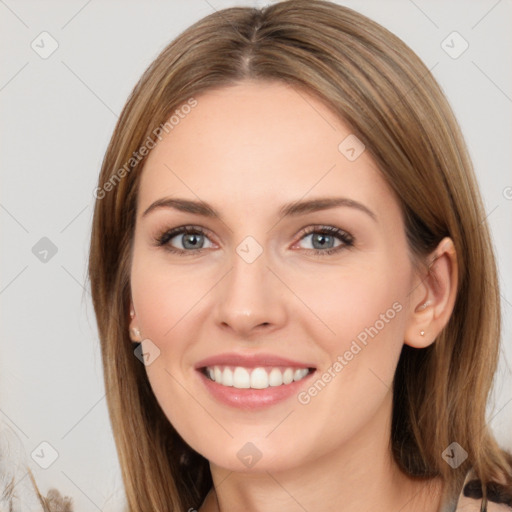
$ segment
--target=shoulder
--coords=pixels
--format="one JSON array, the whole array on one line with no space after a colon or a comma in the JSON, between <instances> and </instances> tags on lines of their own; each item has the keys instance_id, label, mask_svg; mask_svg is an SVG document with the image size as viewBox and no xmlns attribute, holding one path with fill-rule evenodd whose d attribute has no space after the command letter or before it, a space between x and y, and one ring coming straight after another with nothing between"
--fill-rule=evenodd
<instances>
[{"instance_id":1,"label":"shoulder","mask_svg":"<svg viewBox=\"0 0 512 512\"><path fill-rule=\"evenodd\" d=\"M458 499L454 512L512 512L512 495L499 483L491 482L488 486L487 492L488 492L487 500L483 500L482 495L482 487L473 470L470 470L467 474Z\"/></svg>"}]
</instances>

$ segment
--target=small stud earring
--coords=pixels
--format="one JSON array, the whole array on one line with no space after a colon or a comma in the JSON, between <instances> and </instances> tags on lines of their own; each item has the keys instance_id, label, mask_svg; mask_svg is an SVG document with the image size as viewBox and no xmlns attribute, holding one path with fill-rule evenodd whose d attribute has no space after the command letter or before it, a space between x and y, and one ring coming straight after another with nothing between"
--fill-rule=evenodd
<instances>
[{"instance_id":1,"label":"small stud earring","mask_svg":"<svg viewBox=\"0 0 512 512\"><path fill-rule=\"evenodd\" d=\"M133 318L134 318L135 314L134 310L131 310L130 313L130 317Z\"/></svg>"},{"instance_id":2,"label":"small stud earring","mask_svg":"<svg viewBox=\"0 0 512 512\"><path fill-rule=\"evenodd\" d=\"M139 329L134 327L130 328L130 329L133 338L141 338L141 334Z\"/></svg>"},{"instance_id":3,"label":"small stud earring","mask_svg":"<svg viewBox=\"0 0 512 512\"><path fill-rule=\"evenodd\" d=\"M421 332L420 330L420 335L423 336L424 336L425 332L422 330Z\"/></svg>"}]
</instances>

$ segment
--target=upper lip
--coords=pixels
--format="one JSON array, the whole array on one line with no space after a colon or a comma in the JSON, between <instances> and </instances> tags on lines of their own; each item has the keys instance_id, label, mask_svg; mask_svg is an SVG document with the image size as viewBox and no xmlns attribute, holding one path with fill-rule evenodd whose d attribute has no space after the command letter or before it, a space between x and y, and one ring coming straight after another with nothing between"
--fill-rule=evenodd
<instances>
[{"instance_id":1,"label":"upper lip","mask_svg":"<svg viewBox=\"0 0 512 512\"><path fill-rule=\"evenodd\" d=\"M220 366L236 366L252 368L267 366L278 366L296 368L315 368L315 366L307 362L301 362L271 354L262 353L258 354L249 354L223 353L203 359L195 365L195 369L200 369L205 367Z\"/></svg>"}]
</instances>

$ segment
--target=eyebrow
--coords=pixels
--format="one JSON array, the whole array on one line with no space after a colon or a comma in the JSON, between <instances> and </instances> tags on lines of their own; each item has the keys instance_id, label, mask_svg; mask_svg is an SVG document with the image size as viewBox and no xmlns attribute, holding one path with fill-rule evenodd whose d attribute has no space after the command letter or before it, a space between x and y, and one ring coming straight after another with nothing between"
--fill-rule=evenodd
<instances>
[{"instance_id":1,"label":"eyebrow","mask_svg":"<svg viewBox=\"0 0 512 512\"><path fill-rule=\"evenodd\" d=\"M287 203L280 208L279 214L283 217L297 216L333 208L338 207L348 207L356 209L365 213L377 222L377 215L364 205L351 199L340 197L326 197L316 199ZM222 220L220 213L210 205L204 202L178 198L161 198L152 203L144 212L141 217L144 217L154 210L162 208L171 208L183 212L195 214L211 218Z\"/></svg>"}]
</instances>

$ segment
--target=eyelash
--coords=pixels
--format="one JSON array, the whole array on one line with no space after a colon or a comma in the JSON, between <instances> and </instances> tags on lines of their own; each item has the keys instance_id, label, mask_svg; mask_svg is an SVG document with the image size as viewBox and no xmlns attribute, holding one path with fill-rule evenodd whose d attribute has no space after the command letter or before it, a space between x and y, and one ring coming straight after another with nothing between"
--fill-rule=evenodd
<instances>
[{"instance_id":1,"label":"eyelash","mask_svg":"<svg viewBox=\"0 0 512 512\"><path fill-rule=\"evenodd\" d=\"M332 226L312 226L305 229L301 236L300 240L311 234L323 234L333 236L342 242L339 246L324 250L314 249L306 249L306 251L312 251L313 255L321 256L333 254L354 245L354 238L348 232ZM154 240L156 246L163 247L170 252L182 256L188 256L201 253L207 250L202 248L193 250L186 250L176 249L167 243L175 237L182 234L197 234L207 236L206 232L201 228L193 226L183 226L165 231L158 235Z\"/></svg>"}]
</instances>

